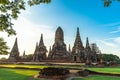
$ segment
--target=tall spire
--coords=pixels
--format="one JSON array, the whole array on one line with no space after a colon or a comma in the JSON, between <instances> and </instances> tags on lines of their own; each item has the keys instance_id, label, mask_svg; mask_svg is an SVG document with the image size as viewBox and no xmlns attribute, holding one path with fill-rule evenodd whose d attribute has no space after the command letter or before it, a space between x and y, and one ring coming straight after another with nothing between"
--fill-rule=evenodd
<instances>
[{"instance_id":1,"label":"tall spire","mask_svg":"<svg viewBox=\"0 0 120 80\"><path fill-rule=\"evenodd\" d=\"M48 57L50 58L52 54L51 52L52 50L51 51L51 47L50 45Z\"/></svg>"},{"instance_id":2,"label":"tall spire","mask_svg":"<svg viewBox=\"0 0 120 80\"><path fill-rule=\"evenodd\" d=\"M49 51L50 53L51 51L51 45Z\"/></svg>"},{"instance_id":3,"label":"tall spire","mask_svg":"<svg viewBox=\"0 0 120 80\"><path fill-rule=\"evenodd\" d=\"M33 57L33 61L38 61L38 51L39 49L38 42L36 42L36 45Z\"/></svg>"},{"instance_id":4,"label":"tall spire","mask_svg":"<svg viewBox=\"0 0 120 80\"><path fill-rule=\"evenodd\" d=\"M16 37L15 42L12 49L10 53L9 60L10 61L17 61L19 56L19 51L17 42L17 38Z\"/></svg>"},{"instance_id":5,"label":"tall spire","mask_svg":"<svg viewBox=\"0 0 120 80\"><path fill-rule=\"evenodd\" d=\"M68 50L71 54L71 48L69 43L69 47Z\"/></svg>"},{"instance_id":6,"label":"tall spire","mask_svg":"<svg viewBox=\"0 0 120 80\"><path fill-rule=\"evenodd\" d=\"M64 33L61 27L59 26L56 31L55 36L55 42L64 42Z\"/></svg>"},{"instance_id":7,"label":"tall spire","mask_svg":"<svg viewBox=\"0 0 120 80\"><path fill-rule=\"evenodd\" d=\"M36 42L36 46L34 54L37 54L38 48L39 50L38 42Z\"/></svg>"},{"instance_id":8,"label":"tall spire","mask_svg":"<svg viewBox=\"0 0 120 80\"><path fill-rule=\"evenodd\" d=\"M85 51L87 60L86 58L86 64L90 64L91 62L91 57L92 57L91 53L91 49L89 43L88 36L86 39L86 46Z\"/></svg>"},{"instance_id":9,"label":"tall spire","mask_svg":"<svg viewBox=\"0 0 120 80\"><path fill-rule=\"evenodd\" d=\"M40 42L39 43L39 47L42 46L44 46L43 38L43 34L41 34Z\"/></svg>"},{"instance_id":10,"label":"tall spire","mask_svg":"<svg viewBox=\"0 0 120 80\"><path fill-rule=\"evenodd\" d=\"M16 37L14 45L12 49L13 50L20 52L18 50L17 38Z\"/></svg>"},{"instance_id":11,"label":"tall spire","mask_svg":"<svg viewBox=\"0 0 120 80\"><path fill-rule=\"evenodd\" d=\"M25 56L25 51L24 49L23 56Z\"/></svg>"},{"instance_id":12,"label":"tall spire","mask_svg":"<svg viewBox=\"0 0 120 80\"><path fill-rule=\"evenodd\" d=\"M86 48L89 48L90 47L88 37L86 39Z\"/></svg>"},{"instance_id":13,"label":"tall spire","mask_svg":"<svg viewBox=\"0 0 120 80\"><path fill-rule=\"evenodd\" d=\"M82 46L83 46L80 35L78 26L77 28L77 32L76 35L75 44L79 44L78 43Z\"/></svg>"},{"instance_id":14,"label":"tall spire","mask_svg":"<svg viewBox=\"0 0 120 80\"><path fill-rule=\"evenodd\" d=\"M23 53L22 59L26 59L27 57L25 53L25 49Z\"/></svg>"}]
</instances>

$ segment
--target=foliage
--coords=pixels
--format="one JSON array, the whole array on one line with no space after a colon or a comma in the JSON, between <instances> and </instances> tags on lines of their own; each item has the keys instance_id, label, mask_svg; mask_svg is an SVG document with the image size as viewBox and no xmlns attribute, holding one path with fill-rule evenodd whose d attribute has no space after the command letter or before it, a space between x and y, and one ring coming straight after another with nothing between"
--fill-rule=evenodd
<instances>
[{"instance_id":1,"label":"foliage","mask_svg":"<svg viewBox=\"0 0 120 80\"><path fill-rule=\"evenodd\" d=\"M52 1L50 0L29 0L26 2L23 0L0 0L0 31L5 32L9 33L8 34L8 36L13 35L17 34L16 33L16 32L13 28L13 23L11 21L12 19L16 19L15 20L19 17L18 16L21 12L21 10L25 10L27 8L25 7L27 2L28 2L28 5L33 6L31 5L36 5L42 3L48 3Z\"/></svg>"},{"instance_id":2,"label":"foliage","mask_svg":"<svg viewBox=\"0 0 120 80\"><path fill-rule=\"evenodd\" d=\"M50 0L29 0L28 3L30 6L37 5L41 3L50 3L52 1Z\"/></svg>"},{"instance_id":3,"label":"foliage","mask_svg":"<svg viewBox=\"0 0 120 80\"><path fill-rule=\"evenodd\" d=\"M3 56L0 60L6 60L8 59L4 57Z\"/></svg>"},{"instance_id":4,"label":"foliage","mask_svg":"<svg viewBox=\"0 0 120 80\"><path fill-rule=\"evenodd\" d=\"M6 44L6 43L3 38L0 38L0 55L6 55L10 52L6 51L9 49L7 45Z\"/></svg>"},{"instance_id":5,"label":"foliage","mask_svg":"<svg viewBox=\"0 0 120 80\"><path fill-rule=\"evenodd\" d=\"M120 58L116 55L110 54L102 54L102 59L107 62L114 61L116 61L118 64L120 62Z\"/></svg>"},{"instance_id":6,"label":"foliage","mask_svg":"<svg viewBox=\"0 0 120 80\"><path fill-rule=\"evenodd\" d=\"M19 18L18 17L18 16L21 12L21 10L25 10L27 8L24 6L28 5L33 6L33 5L37 5L41 3L49 3L52 1L50 0L26 0L28 1L20 0L0 0L0 24L1 22L0 27L0 31L5 32L9 33L8 34L8 36L13 35L17 34L16 33L16 32L13 28L13 24L11 20ZM103 0L104 2L104 6L106 7L111 6L109 5L113 2L111 1L120 1L120 0Z\"/></svg>"},{"instance_id":7,"label":"foliage","mask_svg":"<svg viewBox=\"0 0 120 80\"><path fill-rule=\"evenodd\" d=\"M38 80L36 79L31 79L29 78L35 75L38 74L38 71L31 70L27 70L13 69L6 69L0 68L0 80Z\"/></svg>"},{"instance_id":8,"label":"foliage","mask_svg":"<svg viewBox=\"0 0 120 80\"><path fill-rule=\"evenodd\" d=\"M105 7L109 7L111 5L112 1L119 1L120 3L120 0L104 0L104 5Z\"/></svg>"},{"instance_id":9,"label":"foliage","mask_svg":"<svg viewBox=\"0 0 120 80\"><path fill-rule=\"evenodd\" d=\"M33 54L28 54L27 56L26 54L26 59L29 60L33 60Z\"/></svg>"}]
</instances>

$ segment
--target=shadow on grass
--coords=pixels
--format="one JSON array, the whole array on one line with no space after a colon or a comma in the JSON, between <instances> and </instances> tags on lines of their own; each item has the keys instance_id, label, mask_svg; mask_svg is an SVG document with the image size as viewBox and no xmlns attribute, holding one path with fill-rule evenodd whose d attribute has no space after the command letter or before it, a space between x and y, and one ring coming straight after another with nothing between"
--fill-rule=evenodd
<instances>
[{"instance_id":1,"label":"shadow on grass","mask_svg":"<svg viewBox=\"0 0 120 80\"><path fill-rule=\"evenodd\" d=\"M21 73L22 74L18 73L17 74L17 70L7 69L0 68L0 80L34 80L36 79L31 79L31 76L27 75ZM24 73L26 71L22 72ZM20 71L19 69L18 71Z\"/></svg>"}]
</instances>

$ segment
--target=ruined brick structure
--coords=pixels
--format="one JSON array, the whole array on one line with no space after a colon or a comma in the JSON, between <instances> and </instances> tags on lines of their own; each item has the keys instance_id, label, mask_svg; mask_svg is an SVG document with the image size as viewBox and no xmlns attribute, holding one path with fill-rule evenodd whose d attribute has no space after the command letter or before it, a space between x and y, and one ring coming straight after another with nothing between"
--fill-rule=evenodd
<instances>
[{"instance_id":1,"label":"ruined brick structure","mask_svg":"<svg viewBox=\"0 0 120 80\"><path fill-rule=\"evenodd\" d=\"M55 41L49 54L50 54L48 58L51 60L56 60L56 61L60 60L58 61L63 60L68 60L70 56L67 50L66 49L66 44L64 42L64 34L62 29L60 28L62 27L58 27L55 34Z\"/></svg>"},{"instance_id":2,"label":"ruined brick structure","mask_svg":"<svg viewBox=\"0 0 120 80\"><path fill-rule=\"evenodd\" d=\"M41 34L41 36L40 41L38 46L38 43L36 43L36 47L33 57L33 61L42 61L47 59L46 53L47 51L45 44L44 46L43 38L43 34Z\"/></svg>"},{"instance_id":3,"label":"ruined brick structure","mask_svg":"<svg viewBox=\"0 0 120 80\"><path fill-rule=\"evenodd\" d=\"M45 44L44 46L43 35L42 33L41 36L39 43L40 44L36 43L36 47L33 55L33 60L31 61L38 62L47 62L47 61L51 62L49 61L54 62L66 62L81 63L87 63L87 64L91 63L95 63L99 61L100 61L100 51L95 43L93 43L90 45L88 38L87 36L86 41L86 46L84 47L82 42L79 30L79 28L77 28L76 36L73 47L72 46L72 51L69 44L68 50L67 51L66 45L64 41L64 33L61 27L58 27L55 33L55 37L54 44L53 43L52 48L51 46L48 52L47 50ZM16 61L17 59L17 57L19 57L18 45L17 44L17 38L16 40L12 50L10 54L9 60L11 60ZM47 55L47 51L48 53L48 57Z\"/></svg>"},{"instance_id":4,"label":"ruined brick structure","mask_svg":"<svg viewBox=\"0 0 120 80\"><path fill-rule=\"evenodd\" d=\"M18 61L19 57L19 50L17 41L17 37L15 40L15 42L9 56L8 61L13 62L14 62Z\"/></svg>"}]
</instances>

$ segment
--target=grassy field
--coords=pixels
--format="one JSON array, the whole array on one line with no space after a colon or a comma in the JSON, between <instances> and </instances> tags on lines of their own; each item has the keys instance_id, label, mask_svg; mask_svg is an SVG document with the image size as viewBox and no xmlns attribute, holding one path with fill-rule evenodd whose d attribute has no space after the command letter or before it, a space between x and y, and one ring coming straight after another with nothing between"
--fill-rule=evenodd
<instances>
[{"instance_id":1,"label":"grassy field","mask_svg":"<svg viewBox=\"0 0 120 80\"><path fill-rule=\"evenodd\" d=\"M35 68L42 69L48 67L54 67L67 68L76 68L81 69L81 66L80 68L81 64L79 67L79 65L75 66L77 65L65 65L67 66L59 65L33 65L19 64L0 64L0 67L5 67L14 68L18 68L16 67L21 68L19 67L24 68L30 68L34 69Z\"/></svg>"},{"instance_id":2,"label":"grassy field","mask_svg":"<svg viewBox=\"0 0 120 80\"><path fill-rule=\"evenodd\" d=\"M7 64L9 65L6 64L4 65L0 65L0 67L7 67L12 68L17 67L30 68L37 68L41 69L49 66L39 65L24 65L12 64Z\"/></svg>"},{"instance_id":3,"label":"grassy field","mask_svg":"<svg viewBox=\"0 0 120 80\"><path fill-rule=\"evenodd\" d=\"M95 75L91 75L93 76L89 76L84 78L75 78L71 80L120 80L120 77L107 76L103 76Z\"/></svg>"},{"instance_id":4,"label":"grassy field","mask_svg":"<svg viewBox=\"0 0 120 80\"><path fill-rule=\"evenodd\" d=\"M14 69L8 69L0 68L0 80L30 80L30 78L37 74L38 74L39 71L30 70L26 70ZM34 80L38 80L36 79L31 79Z\"/></svg>"},{"instance_id":5,"label":"grassy field","mask_svg":"<svg viewBox=\"0 0 120 80\"><path fill-rule=\"evenodd\" d=\"M33 70L29 70L15 69L0 68L0 80L28 80L33 76L37 74L38 74L39 71ZM89 76L85 78L76 78L72 80L120 80L120 77L115 77L105 76L101 76L95 75L93 76ZM113 73L114 74L115 73L120 74L120 68L118 67L114 68L116 67L112 68L86 68L93 71L94 71L106 73ZM19 65L14 64L10 65L0 65L2 67L13 67L11 68L18 67L32 68L35 69L33 68L37 68L41 69L46 67L50 67L51 66L37 65ZM64 66L70 68L72 67L70 66ZM33 79L36 80L38 79Z\"/></svg>"},{"instance_id":6,"label":"grassy field","mask_svg":"<svg viewBox=\"0 0 120 80\"><path fill-rule=\"evenodd\" d=\"M21 68L19 67L26 68L33 68L31 69L37 68L41 69L47 67L57 67L70 68L76 68L81 69L81 67L76 66L78 67L74 66L55 66L51 65L53 66L41 65L20 65L16 64L12 64L10 65L0 65L0 67L5 67L16 68L14 67L18 68L16 67ZM120 74L120 67L107 67L103 68L86 68L93 71L107 73L111 73L116 74L114 73Z\"/></svg>"},{"instance_id":7,"label":"grassy field","mask_svg":"<svg viewBox=\"0 0 120 80\"><path fill-rule=\"evenodd\" d=\"M34 68L32 69L36 68L43 69L41 68L50 67L57 67L72 68L76 68L80 69L82 67L76 66L78 67L74 66L55 66L51 65L53 66L41 65L23 65L13 64L9 65L11 64L7 65L2 65L4 64L0 65L0 67L5 67L16 68L17 66L18 69L11 69L4 68L0 68L0 80L31 80L29 78L37 74L38 74L39 71L37 70L26 70L28 69L24 70L26 69L22 70L24 69L19 69L20 68L20 67L27 68ZM87 68L87 69L98 72L109 73L116 74L114 73L120 74L120 67L106 67L104 68ZM76 78L72 80L120 80L120 78L118 77L103 76L99 76L95 75L93 76L89 76L85 78ZM38 79L33 79L36 80Z\"/></svg>"},{"instance_id":8,"label":"grassy field","mask_svg":"<svg viewBox=\"0 0 120 80\"><path fill-rule=\"evenodd\" d=\"M113 67L115 68L110 67L112 68L87 68L90 70L98 72L106 73L119 74L120 74L120 68L116 67L118 68Z\"/></svg>"}]
</instances>

